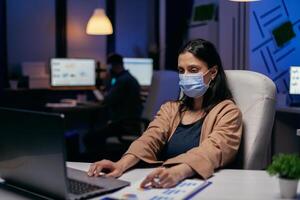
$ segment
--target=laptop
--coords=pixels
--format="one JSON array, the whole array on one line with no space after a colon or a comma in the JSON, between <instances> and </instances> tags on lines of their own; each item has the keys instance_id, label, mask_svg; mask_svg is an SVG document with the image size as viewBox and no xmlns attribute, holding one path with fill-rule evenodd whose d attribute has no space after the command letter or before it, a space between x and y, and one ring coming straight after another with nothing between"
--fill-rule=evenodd
<instances>
[{"instance_id":1,"label":"laptop","mask_svg":"<svg viewBox=\"0 0 300 200\"><path fill-rule=\"evenodd\" d=\"M64 128L65 116L61 114L47 113L23 110L4 108L0 108L0 177L5 180L5 184L11 186L47 197L57 199L83 199L92 197L115 190L129 185L128 182L113 178L99 177L89 177L86 172L66 167L65 158Z\"/></svg>"}]
</instances>

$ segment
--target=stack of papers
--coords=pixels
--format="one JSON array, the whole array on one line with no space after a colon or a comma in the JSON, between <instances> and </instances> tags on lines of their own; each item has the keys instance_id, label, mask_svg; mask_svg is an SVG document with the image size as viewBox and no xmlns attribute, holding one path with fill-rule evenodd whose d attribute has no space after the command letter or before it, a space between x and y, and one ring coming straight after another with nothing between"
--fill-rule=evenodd
<instances>
[{"instance_id":1,"label":"stack of papers","mask_svg":"<svg viewBox=\"0 0 300 200\"><path fill-rule=\"evenodd\" d=\"M53 108L64 108L75 107L76 105L77 104L63 103L46 103L46 107Z\"/></svg>"},{"instance_id":2,"label":"stack of papers","mask_svg":"<svg viewBox=\"0 0 300 200\"><path fill-rule=\"evenodd\" d=\"M103 199L109 199L132 200L179 200L189 199L195 195L206 187L212 183L210 182L197 179L187 179L179 183L176 187L165 189L160 189L152 188L146 189L140 188L140 185L141 181L138 181L132 185L114 193Z\"/></svg>"}]
</instances>

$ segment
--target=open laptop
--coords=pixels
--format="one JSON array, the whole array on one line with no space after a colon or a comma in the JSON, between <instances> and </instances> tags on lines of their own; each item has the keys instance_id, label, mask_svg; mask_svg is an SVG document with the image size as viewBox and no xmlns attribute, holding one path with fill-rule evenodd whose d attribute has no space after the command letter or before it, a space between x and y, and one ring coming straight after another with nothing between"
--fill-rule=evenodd
<instances>
[{"instance_id":1,"label":"open laptop","mask_svg":"<svg viewBox=\"0 0 300 200\"><path fill-rule=\"evenodd\" d=\"M48 197L56 199L78 199L87 198L118 189L128 185L128 182L113 178L99 177L88 177L86 172L66 167L65 161L64 128L64 115L60 114L36 112L16 109L0 108L0 177L5 180L5 184L36 193Z\"/></svg>"}]
</instances>

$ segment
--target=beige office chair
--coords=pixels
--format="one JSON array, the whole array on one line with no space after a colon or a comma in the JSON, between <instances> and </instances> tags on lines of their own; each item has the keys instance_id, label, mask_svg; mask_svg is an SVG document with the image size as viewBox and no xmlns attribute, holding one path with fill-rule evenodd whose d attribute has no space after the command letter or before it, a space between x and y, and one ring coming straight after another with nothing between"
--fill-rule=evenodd
<instances>
[{"instance_id":1,"label":"beige office chair","mask_svg":"<svg viewBox=\"0 0 300 200\"><path fill-rule=\"evenodd\" d=\"M270 152L271 142L271 135L275 112L275 101L276 87L272 80L265 76L265 75L250 71L240 70L226 70L225 72L227 77L228 83L233 95L235 101L237 105L241 110L243 115L243 122L244 126L243 133L243 141L241 147L241 157L238 159L242 159L242 168L247 169L265 169L271 158Z\"/></svg>"}]
</instances>

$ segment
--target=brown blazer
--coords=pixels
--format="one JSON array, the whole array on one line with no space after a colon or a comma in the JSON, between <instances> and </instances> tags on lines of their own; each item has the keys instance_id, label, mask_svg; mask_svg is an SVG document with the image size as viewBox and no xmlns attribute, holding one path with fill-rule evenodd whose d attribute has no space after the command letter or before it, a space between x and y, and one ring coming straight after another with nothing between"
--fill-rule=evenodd
<instances>
[{"instance_id":1,"label":"brown blazer","mask_svg":"<svg viewBox=\"0 0 300 200\"><path fill-rule=\"evenodd\" d=\"M199 146L166 161L158 161L157 156L160 152L165 144L170 138L179 124L180 122L180 117L178 112L179 102L168 102L162 105L156 116L142 136L133 142L125 154L132 154L144 161L148 163L162 163L162 165L171 165L183 163L188 165L197 173L201 176L206 179L212 175L215 169L225 165L234 159L240 144L242 133L242 115L238 107L230 100L224 100L215 106L206 116L203 122L201 133Z\"/></svg>"}]
</instances>

